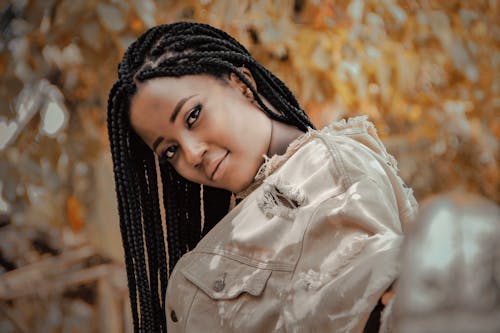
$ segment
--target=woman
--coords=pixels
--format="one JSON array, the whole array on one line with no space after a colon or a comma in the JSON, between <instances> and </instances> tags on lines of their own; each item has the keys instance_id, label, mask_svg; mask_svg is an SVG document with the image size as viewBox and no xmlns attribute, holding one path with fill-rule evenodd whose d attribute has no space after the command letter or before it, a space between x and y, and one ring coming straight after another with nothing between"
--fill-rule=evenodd
<instances>
[{"instance_id":1,"label":"woman","mask_svg":"<svg viewBox=\"0 0 500 333\"><path fill-rule=\"evenodd\" d=\"M251 57L245 48L224 32L204 24L182 22L151 28L129 47L118 69L119 78L111 90L108 103L108 126L135 331L154 332L162 331L213 332L227 331L258 332L276 331L305 332L360 332L380 297L397 276L396 258L402 236L402 226L414 213L415 201L398 176L394 162L376 135L373 125L362 118L334 124L320 131L316 130L286 85ZM161 210L165 213L168 257L165 250ZM158 188L155 155L158 159L162 187ZM158 202L160 192L163 205Z\"/></svg>"}]
</instances>

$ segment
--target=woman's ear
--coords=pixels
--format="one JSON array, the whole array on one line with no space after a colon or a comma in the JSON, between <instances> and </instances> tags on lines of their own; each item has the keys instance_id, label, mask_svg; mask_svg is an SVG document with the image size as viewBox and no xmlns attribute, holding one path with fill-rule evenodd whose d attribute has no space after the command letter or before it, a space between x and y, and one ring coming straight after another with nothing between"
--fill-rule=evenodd
<instances>
[{"instance_id":1,"label":"woman's ear","mask_svg":"<svg viewBox=\"0 0 500 333\"><path fill-rule=\"evenodd\" d=\"M251 100L255 100L252 92L244 82L234 73L230 73L229 78L230 84L234 86L241 91L241 93ZM238 68L240 72L240 73L244 75L246 79L250 82L254 89L257 89L255 81L249 69L245 67L240 67Z\"/></svg>"}]
</instances>

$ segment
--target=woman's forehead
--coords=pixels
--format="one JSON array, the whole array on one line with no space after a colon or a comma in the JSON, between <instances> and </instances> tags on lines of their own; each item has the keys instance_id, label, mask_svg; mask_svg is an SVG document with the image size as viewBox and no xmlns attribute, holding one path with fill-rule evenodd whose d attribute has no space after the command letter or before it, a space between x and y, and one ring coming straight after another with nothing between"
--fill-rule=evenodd
<instances>
[{"instance_id":1,"label":"woman's forehead","mask_svg":"<svg viewBox=\"0 0 500 333\"><path fill-rule=\"evenodd\" d=\"M180 77L161 77L148 80L138 85L138 89L132 99L132 108L136 107L145 108L158 107L158 104L167 105L176 105L182 99L188 96L197 95L204 96L207 98L219 96L220 92L216 87L226 86L222 80L206 74L198 74L194 75L188 75Z\"/></svg>"},{"instance_id":2,"label":"woman's forehead","mask_svg":"<svg viewBox=\"0 0 500 333\"><path fill-rule=\"evenodd\" d=\"M163 107L177 103L177 101L189 95L193 95L199 88L195 83L189 84L184 80L175 78L165 77L148 80L140 85L132 99L131 110L133 114L135 109L140 109L141 111Z\"/></svg>"},{"instance_id":3,"label":"woman's forehead","mask_svg":"<svg viewBox=\"0 0 500 333\"><path fill-rule=\"evenodd\" d=\"M168 125L168 121L176 109L181 110L177 107L183 100L182 107L190 97L199 95L211 87L210 81L210 77L206 75L191 75L177 78L175 77L165 77L155 78L141 83L136 93L133 97L130 110L130 120L132 125L138 133L144 135L154 129L163 128Z\"/></svg>"},{"instance_id":4,"label":"woman's forehead","mask_svg":"<svg viewBox=\"0 0 500 333\"><path fill-rule=\"evenodd\" d=\"M178 91L194 89L206 88L208 83L213 83L215 80L215 78L209 75L205 74L197 74L193 75L187 75L179 77L159 77L147 80L148 81L143 82L138 85L138 91L142 90L147 89L153 92L161 92L165 93L165 89L168 89L168 91Z\"/></svg>"}]
</instances>

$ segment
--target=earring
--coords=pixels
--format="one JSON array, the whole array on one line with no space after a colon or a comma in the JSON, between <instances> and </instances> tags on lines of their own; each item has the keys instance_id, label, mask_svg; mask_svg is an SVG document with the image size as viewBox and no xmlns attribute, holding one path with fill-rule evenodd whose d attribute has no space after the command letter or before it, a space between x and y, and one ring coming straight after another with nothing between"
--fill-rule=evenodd
<instances>
[{"instance_id":1,"label":"earring","mask_svg":"<svg viewBox=\"0 0 500 333\"><path fill-rule=\"evenodd\" d=\"M251 89L247 87L245 90L244 95L248 98L253 99L253 94L251 90L249 90Z\"/></svg>"}]
</instances>

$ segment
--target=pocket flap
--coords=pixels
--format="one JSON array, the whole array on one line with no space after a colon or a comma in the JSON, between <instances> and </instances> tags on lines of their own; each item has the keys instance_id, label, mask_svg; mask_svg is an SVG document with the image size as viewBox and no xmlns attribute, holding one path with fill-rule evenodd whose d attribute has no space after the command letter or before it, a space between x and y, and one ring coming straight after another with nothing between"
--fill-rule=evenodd
<instances>
[{"instance_id":1,"label":"pocket flap","mask_svg":"<svg viewBox=\"0 0 500 333\"><path fill-rule=\"evenodd\" d=\"M241 294L245 292L254 296L261 295L271 274L271 270L260 269L226 257L216 254L196 253L197 258L190 264L181 270L184 276L191 282L206 293L212 299L220 300L236 298Z\"/></svg>"}]
</instances>

